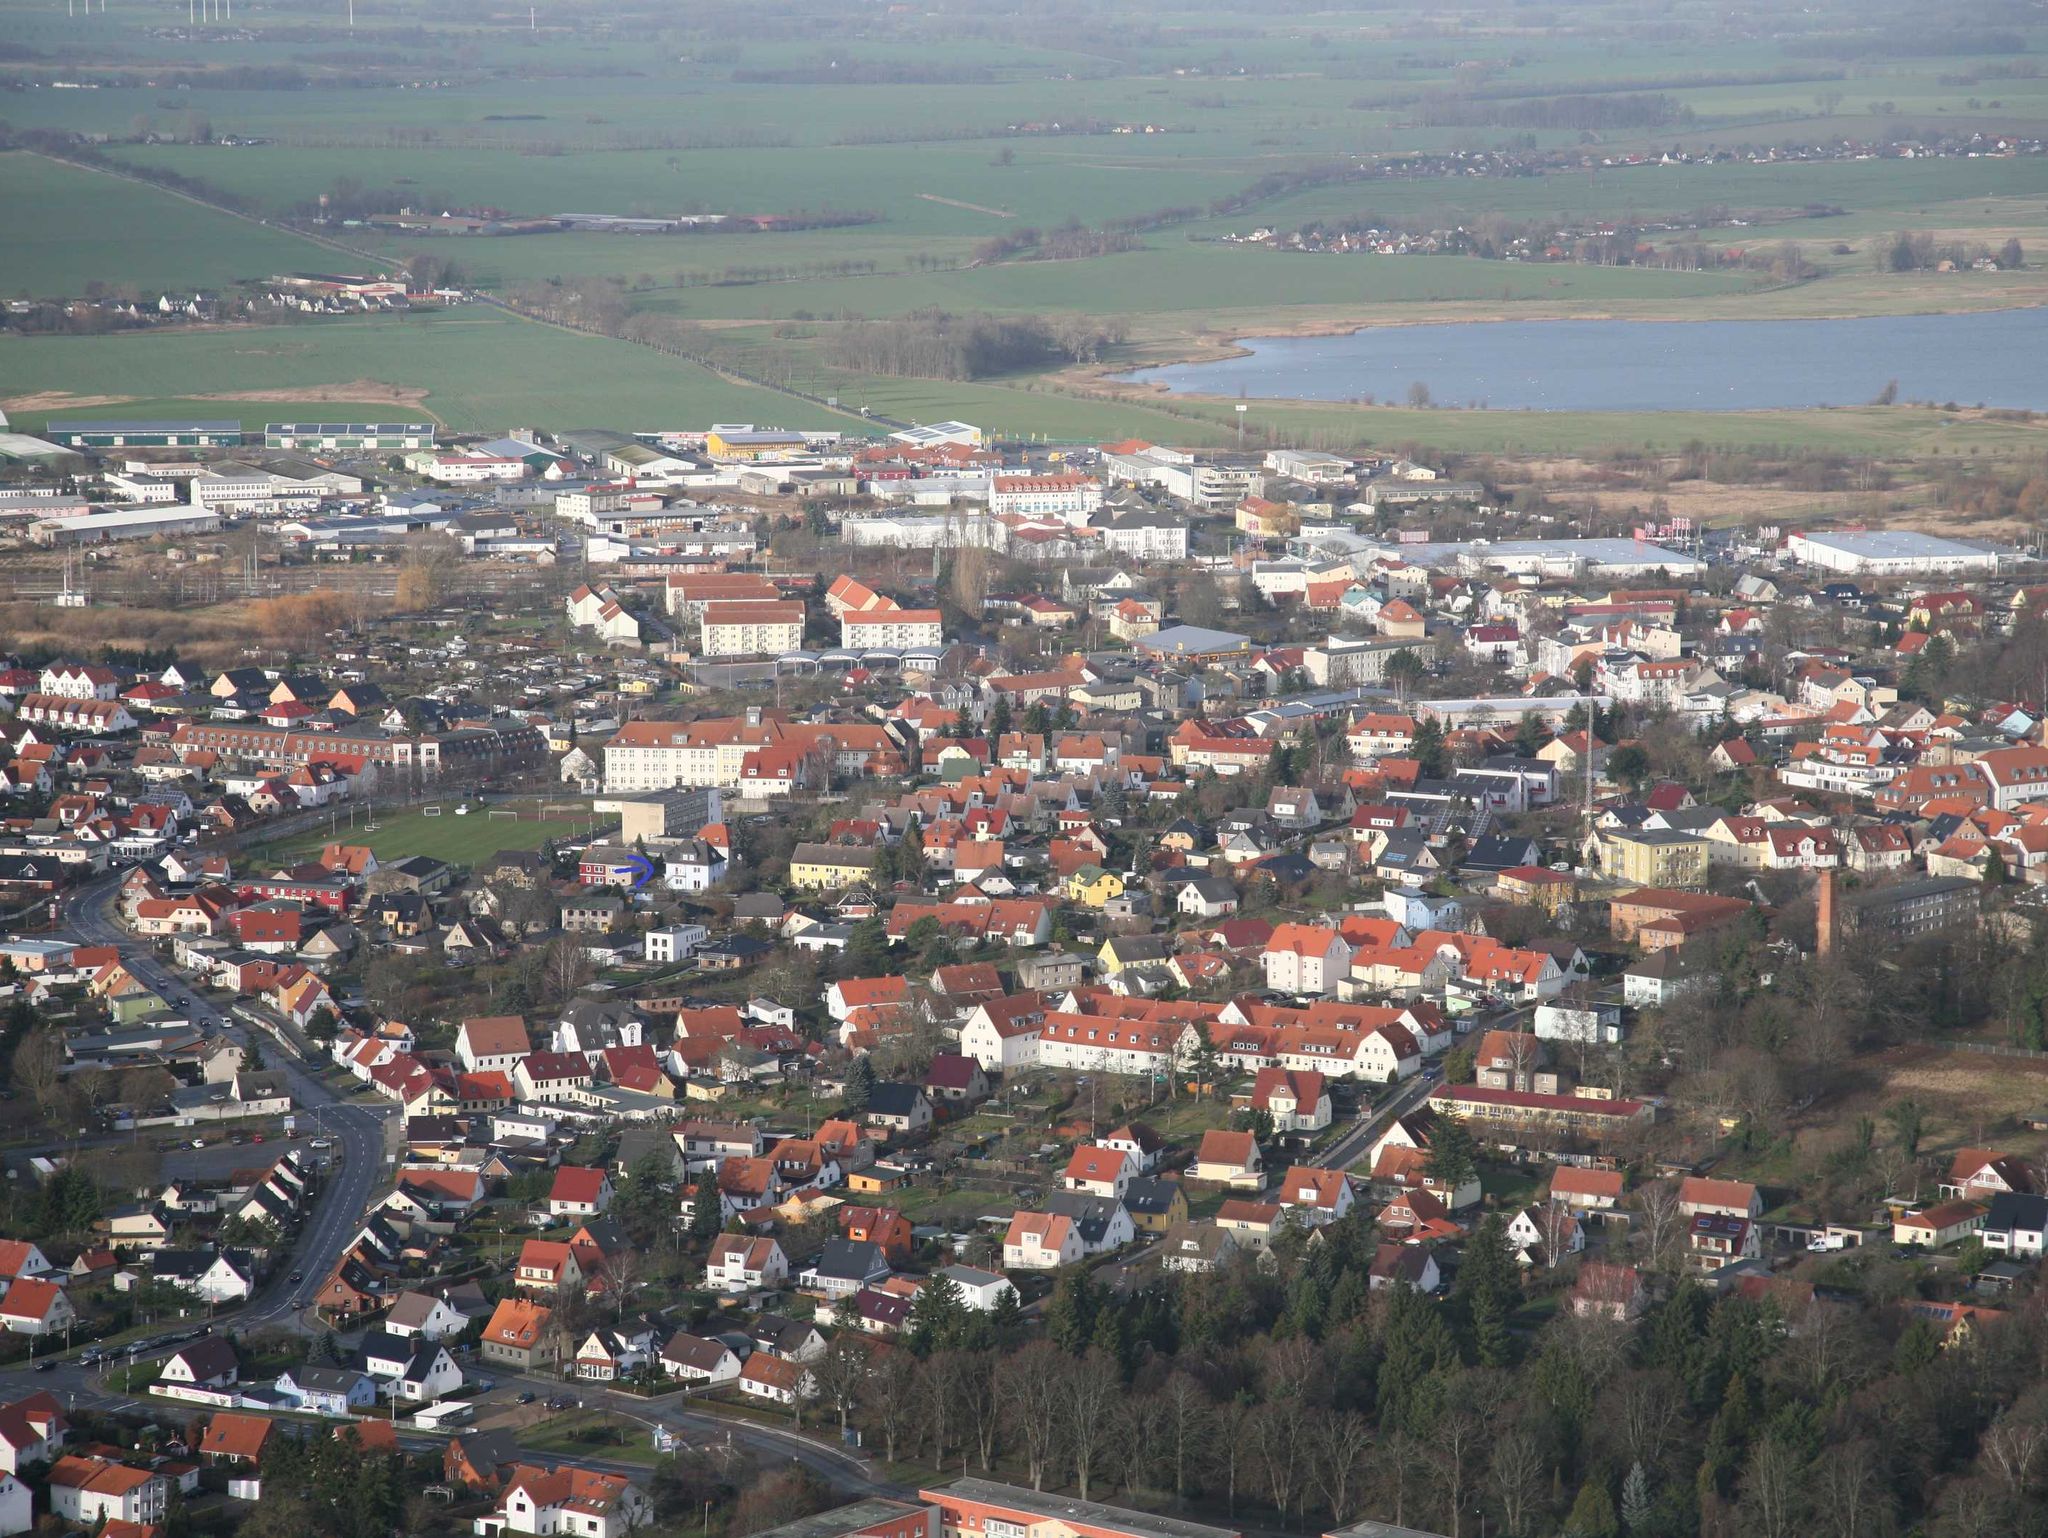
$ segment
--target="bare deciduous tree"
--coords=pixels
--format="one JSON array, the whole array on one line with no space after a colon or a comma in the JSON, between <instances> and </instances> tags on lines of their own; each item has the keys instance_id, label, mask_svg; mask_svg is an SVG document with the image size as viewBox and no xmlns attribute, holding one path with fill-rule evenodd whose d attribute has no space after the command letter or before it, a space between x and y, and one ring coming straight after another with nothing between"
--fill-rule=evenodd
<instances>
[{"instance_id":1,"label":"bare deciduous tree","mask_svg":"<svg viewBox=\"0 0 2048 1538\"><path fill-rule=\"evenodd\" d=\"M1669 1265L1683 1220L1677 1188L1671 1181L1656 1181L1638 1189L1636 1218L1633 1226L1645 1263L1654 1270Z\"/></svg>"},{"instance_id":2,"label":"bare deciduous tree","mask_svg":"<svg viewBox=\"0 0 2048 1538\"><path fill-rule=\"evenodd\" d=\"M1025 1456L1027 1470L1033 1490L1042 1490L1057 1444L1064 1358L1058 1348L1045 1340L1035 1340L1004 1360L998 1373L997 1390L1006 1420Z\"/></svg>"},{"instance_id":3,"label":"bare deciduous tree","mask_svg":"<svg viewBox=\"0 0 2048 1538\"><path fill-rule=\"evenodd\" d=\"M850 1415L860 1400L862 1388L870 1371L870 1361L865 1341L854 1331L841 1331L832 1341L824 1354L813 1363L810 1370L821 1400L837 1417L840 1430L844 1433Z\"/></svg>"},{"instance_id":4,"label":"bare deciduous tree","mask_svg":"<svg viewBox=\"0 0 2048 1538\"><path fill-rule=\"evenodd\" d=\"M2009 1498L2016 1501L2032 1486L2048 1447L2048 1427L2017 1406L2002 1413L1980 1442L1980 1462L2002 1483Z\"/></svg>"},{"instance_id":5,"label":"bare deciduous tree","mask_svg":"<svg viewBox=\"0 0 2048 1538\"><path fill-rule=\"evenodd\" d=\"M1829 1538L1883 1538L1894 1530L1895 1513L1882 1462L1870 1441L1860 1440L1828 1448L1816 1470L1820 1516Z\"/></svg>"},{"instance_id":6,"label":"bare deciduous tree","mask_svg":"<svg viewBox=\"0 0 2048 1538\"><path fill-rule=\"evenodd\" d=\"M1167 1456L1172 1464L1173 1493L1177 1503L1185 1499L1187 1470L1190 1460L1199 1456L1206 1447L1212 1421L1211 1408L1206 1392L1194 1378L1185 1372L1176 1372L1167 1379L1158 1397L1162 1410L1162 1434Z\"/></svg>"},{"instance_id":7,"label":"bare deciduous tree","mask_svg":"<svg viewBox=\"0 0 2048 1538\"><path fill-rule=\"evenodd\" d=\"M916 1424L913 1398L917 1387L918 1363L908 1352L896 1351L883 1356L864 1380L861 1399L869 1424L882 1435L886 1458L896 1462L900 1443Z\"/></svg>"},{"instance_id":8,"label":"bare deciduous tree","mask_svg":"<svg viewBox=\"0 0 2048 1538\"><path fill-rule=\"evenodd\" d=\"M1350 1412L1325 1412L1315 1417L1310 1426L1309 1447L1313 1476L1334 1521L1340 1525L1350 1522L1362 1504L1366 1458L1375 1438L1371 1427L1364 1417Z\"/></svg>"},{"instance_id":9,"label":"bare deciduous tree","mask_svg":"<svg viewBox=\"0 0 2048 1538\"><path fill-rule=\"evenodd\" d=\"M1076 1488L1082 1499L1088 1500L1095 1473L1106 1462L1113 1438L1123 1386L1115 1363L1099 1350L1091 1349L1082 1360L1070 1359L1060 1385L1059 1410L1064 1422L1066 1446Z\"/></svg>"},{"instance_id":10,"label":"bare deciduous tree","mask_svg":"<svg viewBox=\"0 0 2048 1538\"><path fill-rule=\"evenodd\" d=\"M1500 1513L1503 1531L1510 1534L1523 1534L1533 1505L1542 1495L1544 1469L1542 1453L1534 1437L1523 1429L1513 1428L1500 1435L1494 1442L1487 1475L1488 1488Z\"/></svg>"}]
</instances>

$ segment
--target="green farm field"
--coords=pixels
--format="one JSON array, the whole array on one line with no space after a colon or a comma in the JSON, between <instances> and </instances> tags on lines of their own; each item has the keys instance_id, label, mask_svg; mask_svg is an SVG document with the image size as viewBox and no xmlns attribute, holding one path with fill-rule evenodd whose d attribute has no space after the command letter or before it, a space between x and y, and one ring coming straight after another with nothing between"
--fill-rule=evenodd
<instances>
[{"instance_id":1,"label":"green farm field","mask_svg":"<svg viewBox=\"0 0 2048 1538\"><path fill-rule=\"evenodd\" d=\"M594 422L635 429L729 420L863 430L858 408L901 419L968 416L1000 432L1082 442L1129 434L1215 443L1235 434L1229 403L1102 396L1088 377L1052 371L958 382L864 375L833 364L835 326L925 311L1108 316L1126 338L1106 361L1119 367L1215 354L1237 336L1502 317L1755 318L1954 311L2048 303L2048 88L2048 26L2034 16L1931 17L1899 0L1825 0L1763 31L1735 27L1707 0L1648 7L1602 0L1535 17L1500 0L1470 0L1427 19L1381 8L1270 13L1109 0L1079 8L975 10L970 20L828 0L803 9L556 2L531 11L365 0L356 26L288 0L192 28L155 0L116 0L80 19L39 0L1 0L0 145L34 134L75 135L111 166L178 177L213 208L114 177L20 154L0 156L0 207L34 209L0 244L0 294L62 297L96 283L146 294L299 270L392 271L426 250L486 292L614 280L624 310L705 327L723 374L627 343L548 328L490 310L229 333L0 339L0 400L23 426L70 409L431 415L458 432ZM1377 216L1437 229L1505 222L1668 225L1647 237L1749 248L1795 241L1818 275L1794 284L1728 271L1284 253L1220 236ZM1389 431L1546 449L1618 439L1872 443L1900 430L1901 417L1519 418L1270 404L1255 413L1272 430L1352 443ZM757 232L461 238L384 232L336 212L314 240L263 220L310 219L329 208L620 214L861 215L861 222ZM2038 253L2021 272L1891 273L1876 257L1898 229ZM992 238L1137 220L1139 249L1070 261L1013 260ZM1841 154L1844 144L1973 134L2023 151L1921 158ZM1933 451L1965 431L2006 442L2004 429L1949 422L1905 434ZM1709 165L1664 163L1666 150L1713 148L1739 157ZM1548 153L1578 166L1507 167L1500 161ZM839 398L839 412L748 381ZM1410 156L1469 156L1413 175Z\"/></svg>"},{"instance_id":2,"label":"green farm field","mask_svg":"<svg viewBox=\"0 0 2048 1538\"><path fill-rule=\"evenodd\" d=\"M299 402L287 415L304 417L313 403L383 401L429 415L456 430L483 432L530 424L575 425L596 422L646 428L713 420L753 419L788 426L850 425L836 413L723 379L700 366L625 342L565 332L479 305L430 316L380 316L251 329L175 330L94 338L0 336L0 402L17 421L33 427L52 410L173 400L208 402L245 396L277 419L278 403Z\"/></svg>"},{"instance_id":3,"label":"green farm field","mask_svg":"<svg viewBox=\"0 0 2048 1538\"><path fill-rule=\"evenodd\" d=\"M151 302L167 290L172 296L301 269L320 269L334 260L334 254L313 241L202 206L157 189L24 153L0 153L0 207L17 211L25 217L0 244L0 295L77 296L89 283L132 292Z\"/></svg>"}]
</instances>

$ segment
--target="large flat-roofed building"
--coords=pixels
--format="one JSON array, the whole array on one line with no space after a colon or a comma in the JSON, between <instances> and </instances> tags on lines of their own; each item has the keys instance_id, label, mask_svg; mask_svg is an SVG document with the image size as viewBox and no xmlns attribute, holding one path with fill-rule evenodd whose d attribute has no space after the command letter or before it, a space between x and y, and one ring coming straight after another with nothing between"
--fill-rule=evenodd
<instances>
[{"instance_id":1,"label":"large flat-roofed building","mask_svg":"<svg viewBox=\"0 0 2048 1538\"><path fill-rule=\"evenodd\" d=\"M1174 625L1140 638L1133 644L1136 652L1170 662L1200 663L1248 657L1252 648L1249 636L1220 630L1188 625Z\"/></svg>"},{"instance_id":2,"label":"large flat-roofed building","mask_svg":"<svg viewBox=\"0 0 2048 1538\"><path fill-rule=\"evenodd\" d=\"M1837 893L1834 900L1839 929L1843 934L1866 933L1906 940L1973 920L1980 911L1984 888L1980 881L1962 877L1933 877Z\"/></svg>"},{"instance_id":3,"label":"large flat-roofed building","mask_svg":"<svg viewBox=\"0 0 2048 1538\"><path fill-rule=\"evenodd\" d=\"M1808 531L1791 534L1784 545L1786 555L1802 565L1845 574L1880 576L1958 575L1995 572L2003 559L1998 551L1987 546L1906 530Z\"/></svg>"},{"instance_id":4,"label":"large flat-roofed building","mask_svg":"<svg viewBox=\"0 0 2048 1538\"><path fill-rule=\"evenodd\" d=\"M433 447L436 429L432 423L351 423L313 422L267 424L263 440L267 448L318 451L358 450L377 451L427 449Z\"/></svg>"},{"instance_id":5,"label":"large flat-roofed building","mask_svg":"<svg viewBox=\"0 0 2048 1538\"><path fill-rule=\"evenodd\" d=\"M1237 1531L976 1478L963 1478L939 1490L919 1490L919 1498L937 1506L943 1538L1241 1538Z\"/></svg>"},{"instance_id":6,"label":"large flat-roofed building","mask_svg":"<svg viewBox=\"0 0 2048 1538\"><path fill-rule=\"evenodd\" d=\"M143 539L218 532L221 518L208 509L184 505L145 505L81 512L56 513L36 517L28 530L33 541L50 545L84 545L118 540Z\"/></svg>"},{"instance_id":7,"label":"large flat-roofed building","mask_svg":"<svg viewBox=\"0 0 2048 1538\"><path fill-rule=\"evenodd\" d=\"M705 436L705 451L714 458L722 460L756 461L766 457L799 454L808 449L808 440L802 432L729 426L712 428Z\"/></svg>"},{"instance_id":8,"label":"large flat-roofed building","mask_svg":"<svg viewBox=\"0 0 2048 1538\"><path fill-rule=\"evenodd\" d=\"M72 447L237 447L245 440L241 421L225 419L97 419L49 423L45 431L59 442Z\"/></svg>"},{"instance_id":9,"label":"large flat-roofed building","mask_svg":"<svg viewBox=\"0 0 2048 1538\"><path fill-rule=\"evenodd\" d=\"M938 1538L936 1507L926 1502L914 1503L871 1496L845 1506L807 1516L757 1534L754 1538Z\"/></svg>"},{"instance_id":10,"label":"large flat-roofed building","mask_svg":"<svg viewBox=\"0 0 2048 1538\"><path fill-rule=\"evenodd\" d=\"M1415 565L1475 574L1488 571L1539 577L1639 577L1662 572L1674 577L1694 575L1704 571L1707 563L1690 555L1645 541L1615 538L1434 542L1407 544L1384 542L1372 547L1375 554Z\"/></svg>"}]
</instances>

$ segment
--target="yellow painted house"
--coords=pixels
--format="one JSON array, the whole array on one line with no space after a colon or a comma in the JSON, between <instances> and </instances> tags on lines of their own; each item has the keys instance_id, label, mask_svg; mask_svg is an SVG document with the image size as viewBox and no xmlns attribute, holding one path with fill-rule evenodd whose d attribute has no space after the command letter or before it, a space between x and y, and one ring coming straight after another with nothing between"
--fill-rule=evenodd
<instances>
[{"instance_id":1,"label":"yellow painted house","mask_svg":"<svg viewBox=\"0 0 2048 1538\"><path fill-rule=\"evenodd\" d=\"M1067 899L1099 910L1125 891L1124 878L1095 864L1081 866L1068 876L1065 886Z\"/></svg>"},{"instance_id":2,"label":"yellow painted house","mask_svg":"<svg viewBox=\"0 0 2048 1538\"><path fill-rule=\"evenodd\" d=\"M1112 937L1103 944L1097 953L1097 967L1104 976L1114 976L1130 965L1163 960L1165 941L1158 935L1124 935Z\"/></svg>"},{"instance_id":3,"label":"yellow painted house","mask_svg":"<svg viewBox=\"0 0 2048 1538\"><path fill-rule=\"evenodd\" d=\"M871 878L878 851L869 847L806 842L797 844L792 854L789 875L791 885L802 890L833 890L866 882Z\"/></svg>"}]
</instances>

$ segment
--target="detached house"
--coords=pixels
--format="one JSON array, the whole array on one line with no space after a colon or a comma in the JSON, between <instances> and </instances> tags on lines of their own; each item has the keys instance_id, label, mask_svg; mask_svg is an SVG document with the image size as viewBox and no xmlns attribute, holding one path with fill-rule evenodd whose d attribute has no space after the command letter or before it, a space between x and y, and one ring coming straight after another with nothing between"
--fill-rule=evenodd
<instances>
[{"instance_id":1,"label":"detached house","mask_svg":"<svg viewBox=\"0 0 2048 1538\"><path fill-rule=\"evenodd\" d=\"M1323 1075L1319 1072L1268 1066L1259 1070L1250 1095L1251 1107L1269 1114L1275 1133L1314 1132L1327 1127L1332 1119L1332 1103Z\"/></svg>"},{"instance_id":2,"label":"detached house","mask_svg":"<svg viewBox=\"0 0 2048 1538\"><path fill-rule=\"evenodd\" d=\"M1267 988L1295 995L1329 996L1335 993L1339 982L1349 976L1353 950L1338 931L1309 924L1287 923L1276 926L1262 954Z\"/></svg>"},{"instance_id":3,"label":"detached house","mask_svg":"<svg viewBox=\"0 0 2048 1538\"><path fill-rule=\"evenodd\" d=\"M1188 1176L1194 1180L1221 1183L1235 1188L1257 1190L1264 1181L1260 1152L1251 1132L1211 1130L1204 1134Z\"/></svg>"},{"instance_id":4,"label":"detached house","mask_svg":"<svg viewBox=\"0 0 2048 1538\"><path fill-rule=\"evenodd\" d=\"M1284 1206L1294 1210L1305 1225L1320 1226L1343 1218L1354 1205L1355 1197L1349 1178L1343 1170L1297 1165L1290 1167L1282 1178L1276 1192L1277 1199Z\"/></svg>"},{"instance_id":5,"label":"detached house","mask_svg":"<svg viewBox=\"0 0 2048 1538\"><path fill-rule=\"evenodd\" d=\"M789 1262L778 1242L774 1238L727 1234L714 1242L705 1271L705 1283L716 1291L733 1294L770 1290L782 1286L789 1278Z\"/></svg>"},{"instance_id":6,"label":"detached house","mask_svg":"<svg viewBox=\"0 0 2048 1538\"><path fill-rule=\"evenodd\" d=\"M603 1169L562 1166L556 1172L549 1199L550 1216L584 1218L599 1216L609 1209L614 1193L609 1174Z\"/></svg>"},{"instance_id":7,"label":"detached house","mask_svg":"<svg viewBox=\"0 0 2048 1538\"><path fill-rule=\"evenodd\" d=\"M1079 1262L1083 1257L1081 1238L1075 1224L1063 1216L1021 1211L1013 1215L1004 1239L1004 1270L1033 1269L1050 1269Z\"/></svg>"}]
</instances>

